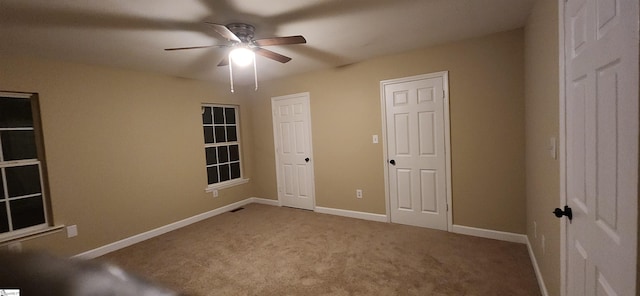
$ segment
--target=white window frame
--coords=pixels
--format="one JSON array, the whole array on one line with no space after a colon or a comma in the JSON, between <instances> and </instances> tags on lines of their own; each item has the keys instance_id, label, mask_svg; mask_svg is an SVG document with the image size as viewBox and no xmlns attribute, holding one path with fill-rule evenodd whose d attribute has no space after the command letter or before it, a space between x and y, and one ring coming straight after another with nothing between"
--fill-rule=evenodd
<instances>
[{"instance_id":1,"label":"white window frame","mask_svg":"<svg viewBox=\"0 0 640 296\"><path fill-rule=\"evenodd\" d=\"M4 161L2 147L0 138L0 170L4 172L0 177L0 182L2 182L2 187L4 199L2 200L5 204L5 208L1 208L0 210L7 211L8 219L10 230L4 233L0 233L0 242L13 241L32 236L59 229L61 227L52 227L50 223L51 219L48 209L48 201L43 174L42 164L39 159L27 159ZM39 173L40 193L36 194L30 194L23 196L13 197L9 197L8 189L5 169L11 167L26 166L37 165ZM10 201L36 196L41 196L43 209L44 222L40 224L16 230L13 230L13 224L9 204ZM0 97L34 100L34 94L28 93L22 93L4 92L0 91ZM34 112L32 111L33 127L4 128L0 128L0 131L35 130L38 123L39 119L33 117ZM36 143L36 149L40 148Z\"/></svg>"},{"instance_id":2,"label":"white window frame","mask_svg":"<svg viewBox=\"0 0 640 296\"><path fill-rule=\"evenodd\" d=\"M244 178L244 176L241 136L240 127L240 116L239 105L214 104L208 103L201 103L201 113L204 115L205 107L216 108L233 108L235 112L236 141L216 143L206 143L206 139L203 138L205 153L205 171L207 175L207 186L205 189L206 192L212 192L216 190L227 188L247 183L249 179ZM210 165L206 164L206 148L227 146L232 146L237 145L238 146L240 173L240 177L221 182L210 184L208 184L208 174L207 169L213 166L217 166L220 164L214 164ZM202 121L202 128L207 127L216 127L215 121L210 124L206 124Z\"/></svg>"}]
</instances>

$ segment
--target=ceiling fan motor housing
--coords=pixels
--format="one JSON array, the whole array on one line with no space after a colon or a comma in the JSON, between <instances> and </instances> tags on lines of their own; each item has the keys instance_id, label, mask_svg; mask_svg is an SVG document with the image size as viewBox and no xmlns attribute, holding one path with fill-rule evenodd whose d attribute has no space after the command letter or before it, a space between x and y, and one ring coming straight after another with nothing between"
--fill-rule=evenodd
<instances>
[{"instance_id":1,"label":"ceiling fan motor housing","mask_svg":"<svg viewBox=\"0 0 640 296\"><path fill-rule=\"evenodd\" d=\"M242 23L232 23L225 26L240 39L242 43L249 43L253 41L255 28L251 25Z\"/></svg>"}]
</instances>

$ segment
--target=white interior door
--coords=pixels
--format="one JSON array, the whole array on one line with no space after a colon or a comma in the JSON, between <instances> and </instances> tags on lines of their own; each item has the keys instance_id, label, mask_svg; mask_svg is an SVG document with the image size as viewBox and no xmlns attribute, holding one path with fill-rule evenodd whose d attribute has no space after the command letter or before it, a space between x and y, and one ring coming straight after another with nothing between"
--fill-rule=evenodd
<instances>
[{"instance_id":1,"label":"white interior door","mask_svg":"<svg viewBox=\"0 0 640 296\"><path fill-rule=\"evenodd\" d=\"M564 124L566 156L564 162L563 198L572 210L573 218L571 223L563 222L564 235L563 242L563 283L565 295L636 295L636 267L638 191L638 53L638 0L567 0L563 10L565 75Z\"/></svg>"},{"instance_id":2,"label":"white interior door","mask_svg":"<svg viewBox=\"0 0 640 296\"><path fill-rule=\"evenodd\" d=\"M436 73L380 82L384 108L386 129L385 137L387 158L387 186L391 222L444 230L448 229L448 198L450 190L449 173L449 141L447 81L448 72Z\"/></svg>"},{"instance_id":3,"label":"white interior door","mask_svg":"<svg viewBox=\"0 0 640 296\"><path fill-rule=\"evenodd\" d=\"M272 102L274 137L274 142L276 154L276 161L278 196L281 205L305 209L313 210L315 205L314 196L314 177L311 135L310 104L310 98L309 93L297 94L272 98Z\"/></svg>"}]
</instances>

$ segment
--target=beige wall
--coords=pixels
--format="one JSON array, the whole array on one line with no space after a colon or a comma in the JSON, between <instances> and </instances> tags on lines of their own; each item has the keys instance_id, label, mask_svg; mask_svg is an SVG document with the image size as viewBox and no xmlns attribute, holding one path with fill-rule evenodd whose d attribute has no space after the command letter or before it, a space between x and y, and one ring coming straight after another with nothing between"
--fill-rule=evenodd
<instances>
[{"instance_id":1,"label":"beige wall","mask_svg":"<svg viewBox=\"0 0 640 296\"><path fill-rule=\"evenodd\" d=\"M525 56L526 140L527 233L546 286L550 295L560 295L560 221L551 214L554 208L560 206L559 171L559 161L551 158L547 147L551 137L559 138L559 75L558 12L558 3L554 0L541 0L536 2L525 29ZM537 223L537 234L534 229L534 223ZM542 240L544 236L545 246L543 251Z\"/></svg>"},{"instance_id":2,"label":"beige wall","mask_svg":"<svg viewBox=\"0 0 640 296\"><path fill-rule=\"evenodd\" d=\"M243 148L245 162L251 163L250 116L243 116L247 111L245 101L230 95L226 86L216 88L207 83L156 75L99 67L26 58L0 57L0 89L7 91L39 92L54 220L55 224L78 225L79 236L70 239L62 232L23 242L26 248L43 248L55 253L66 255L76 254L168 224L254 195L251 183L220 191L220 197L214 198L203 190L207 187L200 108L201 102L241 104L242 136L247 140ZM245 176L252 177L251 166L245 166Z\"/></svg>"},{"instance_id":3,"label":"beige wall","mask_svg":"<svg viewBox=\"0 0 640 296\"><path fill-rule=\"evenodd\" d=\"M384 160L382 144L371 144L371 134L382 135L379 81L439 71L449 71L452 151L453 214L455 224L525 234L524 103L524 32L520 29L402 54L378 58L335 69L305 74L279 80L262 82L260 90L231 95L227 86L138 72L29 58L0 57L2 90L11 91L38 92L40 96L54 220L55 224L78 225L79 236L68 240L62 232L24 242L26 248L44 248L63 255L72 255L98 247L252 196L277 199L270 103L270 97L307 91L311 93L312 122L317 206L382 214L386 212L384 188ZM206 181L199 105L203 102L240 104L245 175L252 179L248 184L223 190L218 199L204 192ZM364 189L364 199L356 199L354 189Z\"/></svg>"},{"instance_id":4,"label":"beige wall","mask_svg":"<svg viewBox=\"0 0 640 296\"><path fill-rule=\"evenodd\" d=\"M382 135L381 110L379 82L383 80L441 71L449 71L450 87L453 204L454 224L525 234L524 101L524 49L523 30L519 29L488 36L366 61L336 69L305 74L279 80L263 82L260 89L252 99L253 134L256 145L253 150L256 193L261 197L277 199L270 97L310 91L314 158L315 162L316 205L325 207L382 214L386 212L384 186L384 158L382 144L372 144L371 135ZM355 189L363 189L364 198L356 200Z\"/></svg>"}]
</instances>

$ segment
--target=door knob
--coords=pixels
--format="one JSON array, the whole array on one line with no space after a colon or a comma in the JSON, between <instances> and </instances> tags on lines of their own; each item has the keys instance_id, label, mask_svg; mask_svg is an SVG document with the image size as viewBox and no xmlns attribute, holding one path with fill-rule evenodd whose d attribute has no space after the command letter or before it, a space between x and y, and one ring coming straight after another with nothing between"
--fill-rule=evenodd
<instances>
[{"instance_id":1,"label":"door knob","mask_svg":"<svg viewBox=\"0 0 640 296\"><path fill-rule=\"evenodd\" d=\"M556 208L553 212L554 215L558 218L562 218L563 216L567 216L570 222L572 221L572 217L573 217L572 213L572 209L566 205L564 207L564 211L561 209L560 208Z\"/></svg>"},{"instance_id":2,"label":"door knob","mask_svg":"<svg viewBox=\"0 0 640 296\"><path fill-rule=\"evenodd\" d=\"M394 161L393 159L389 161L390 164L395 166L396 164L395 159Z\"/></svg>"},{"instance_id":3,"label":"door knob","mask_svg":"<svg viewBox=\"0 0 640 296\"><path fill-rule=\"evenodd\" d=\"M307 164L310 160L311 159L307 157L306 159L305 157L305 162L307 162Z\"/></svg>"}]
</instances>

